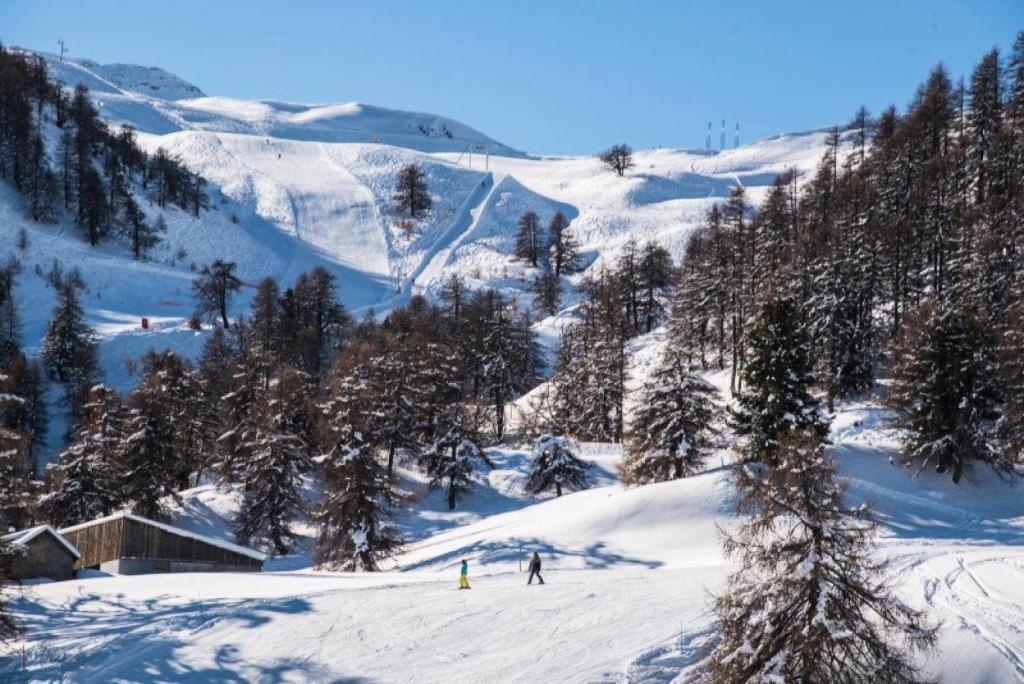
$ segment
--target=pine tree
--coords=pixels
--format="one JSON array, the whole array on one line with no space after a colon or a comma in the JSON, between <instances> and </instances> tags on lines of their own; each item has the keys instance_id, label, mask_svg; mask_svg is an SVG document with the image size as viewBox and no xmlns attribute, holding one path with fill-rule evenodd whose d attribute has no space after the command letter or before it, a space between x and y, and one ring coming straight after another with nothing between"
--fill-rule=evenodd
<instances>
[{"instance_id":1,"label":"pine tree","mask_svg":"<svg viewBox=\"0 0 1024 684\"><path fill-rule=\"evenodd\" d=\"M43 360L49 375L64 386L65 400L74 410L97 374L97 356L93 330L84 320L84 314L79 300L77 288L74 283L66 283L59 289L58 304L44 336Z\"/></svg>"},{"instance_id":2,"label":"pine tree","mask_svg":"<svg viewBox=\"0 0 1024 684\"><path fill-rule=\"evenodd\" d=\"M743 372L744 389L737 399L737 408L730 412L731 421L737 435L743 438L742 453L745 460L775 465L781 440L791 432L808 430L823 440L828 430L828 422L821 413L818 401L809 392L814 380L811 374L810 343L800 325L795 306L789 301L783 300L766 303L749 334L750 358Z\"/></svg>"},{"instance_id":3,"label":"pine tree","mask_svg":"<svg viewBox=\"0 0 1024 684\"><path fill-rule=\"evenodd\" d=\"M160 518L165 510L161 499L175 493L182 480L183 460L175 448L178 426L176 422L176 397L170 397L162 369L156 367L144 377L138 386L131 394L124 438L121 445L119 463L123 501L131 506L133 512L149 518Z\"/></svg>"},{"instance_id":4,"label":"pine tree","mask_svg":"<svg viewBox=\"0 0 1024 684\"><path fill-rule=\"evenodd\" d=\"M322 464L323 502L312 518L319 530L314 555L316 566L334 570L377 570L381 561L396 553L401 548L402 540L393 522L397 503L386 472L377 460L374 448L366 439L364 427L371 422L356 394L360 380L346 375L335 375L331 380L331 395L322 408L324 416L328 416L326 427L326 453L317 459Z\"/></svg>"},{"instance_id":5,"label":"pine tree","mask_svg":"<svg viewBox=\"0 0 1024 684\"><path fill-rule=\"evenodd\" d=\"M161 214L152 225L146 221L145 215L138 204L130 194L125 194L121 222L123 234L127 236L135 259L145 259L151 249L161 242L161 234L166 233L166 222Z\"/></svg>"},{"instance_id":6,"label":"pine tree","mask_svg":"<svg viewBox=\"0 0 1024 684\"><path fill-rule=\"evenodd\" d=\"M537 380L536 363L538 353L534 334L531 330L528 319L520 316L515 306L507 306L499 296L494 296L480 356L483 369L483 389L493 408L495 433L499 440L503 437L505 429L505 411L507 403L534 386Z\"/></svg>"},{"instance_id":7,"label":"pine tree","mask_svg":"<svg viewBox=\"0 0 1024 684\"><path fill-rule=\"evenodd\" d=\"M573 274L577 269L580 256L578 243L569 231L570 223L561 211L557 211L552 218L548 227L548 241L550 254L549 259L550 270L557 276Z\"/></svg>"},{"instance_id":8,"label":"pine tree","mask_svg":"<svg viewBox=\"0 0 1024 684\"><path fill-rule=\"evenodd\" d=\"M287 369L272 381L267 398L258 409L259 416L256 430L242 448L249 452L245 460L243 501L236 522L236 536L240 544L256 544L261 547L271 546L278 555L286 554L297 535L291 530L291 521L303 511L300 491L302 476L311 466L309 447L302 430L303 397L308 383L299 371Z\"/></svg>"},{"instance_id":9,"label":"pine tree","mask_svg":"<svg viewBox=\"0 0 1024 684\"><path fill-rule=\"evenodd\" d=\"M422 456L432 489L445 489L449 511L455 509L458 499L470 491L473 484L472 474L483 467L492 467L493 463L480 446L475 434L467 427L465 416L451 415L446 416L438 435L425 449Z\"/></svg>"},{"instance_id":10,"label":"pine tree","mask_svg":"<svg viewBox=\"0 0 1024 684\"><path fill-rule=\"evenodd\" d=\"M48 522L59 527L66 527L107 515L120 503L120 450L125 437L125 407L119 395L103 385L96 385L90 389L81 410L81 418L67 445L59 454L57 462L48 468L47 479L50 484L50 491L40 499L40 505Z\"/></svg>"},{"instance_id":11,"label":"pine tree","mask_svg":"<svg viewBox=\"0 0 1024 684\"><path fill-rule=\"evenodd\" d=\"M644 246L640 255L638 267L638 286L640 297L638 308L643 332L650 332L661 321L664 311L663 298L665 292L673 283L674 267L670 252L654 242L649 240Z\"/></svg>"},{"instance_id":12,"label":"pine tree","mask_svg":"<svg viewBox=\"0 0 1024 684\"><path fill-rule=\"evenodd\" d=\"M284 346L295 350L295 354L289 358L289 362L316 378L321 378L324 369L328 367L331 353L339 347L351 322L351 317L337 298L335 277L323 267L317 266L309 272L300 275L293 289L293 307L282 303L282 330L295 329L295 337L284 341ZM283 299L288 300L287 291Z\"/></svg>"},{"instance_id":13,"label":"pine tree","mask_svg":"<svg viewBox=\"0 0 1024 684\"><path fill-rule=\"evenodd\" d=\"M264 400L272 377L272 361L260 350L254 346L244 343L240 357L232 368L229 392L220 398L221 433L217 438L219 455L216 467L223 481L240 482L247 465L246 461L250 453L243 445L251 443L259 429L259 408ZM235 326L236 332L245 331L248 340L249 324L238 320Z\"/></svg>"},{"instance_id":14,"label":"pine tree","mask_svg":"<svg viewBox=\"0 0 1024 684\"><path fill-rule=\"evenodd\" d=\"M18 353L6 367L7 383L0 382L0 387L7 384L6 392L18 397L21 401L5 403L0 402L0 425L29 437L29 455L33 454L34 447L45 442L49 423L48 410L45 394L46 388L45 371L36 359L28 359L24 354Z\"/></svg>"},{"instance_id":15,"label":"pine tree","mask_svg":"<svg viewBox=\"0 0 1024 684\"><path fill-rule=\"evenodd\" d=\"M411 219L416 219L418 215L429 210L432 205L432 199L425 180L425 173L418 164L412 163L404 166L399 175L394 196L394 200L399 211L408 212Z\"/></svg>"},{"instance_id":16,"label":"pine tree","mask_svg":"<svg viewBox=\"0 0 1024 684\"><path fill-rule=\"evenodd\" d=\"M925 651L934 648L936 631L921 614L898 600L885 580L886 564L871 553L875 530L864 507L852 512L843 505L844 487L835 480L836 465L812 429L787 433L778 446L775 467L760 471L746 464L736 467L744 494L739 509L751 515L734 536L725 537L725 552L741 564L728 583L729 589L715 598L714 609L720 641L708 660L707 677L714 682L788 681L849 683L920 681L913 662L891 642L900 638L911 651Z\"/></svg>"},{"instance_id":17,"label":"pine tree","mask_svg":"<svg viewBox=\"0 0 1024 684\"><path fill-rule=\"evenodd\" d=\"M998 387L996 381L995 343L992 331L976 310L951 306L944 308L926 302L907 324L897 347L889 403L898 415L897 422L909 435L904 445L904 461L921 467L934 466L938 473L950 473L954 483L959 482L965 469L975 462L989 463L1000 471L1012 469L1012 465L1006 457L994 448L993 438L998 411Z\"/></svg>"},{"instance_id":18,"label":"pine tree","mask_svg":"<svg viewBox=\"0 0 1024 684\"><path fill-rule=\"evenodd\" d=\"M537 275L531 283L529 290L534 297L533 305L536 309L549 316L555 315L559 309L563 292L560 278L554 272L546 271Z\"/></svg>"},{"instance_id":19,"label":"pine tree","mask_svg":"<svg viewBox=\"0 0 1024 684\"><path fill-rule=\"evenodd\" d=\"M149 352L142 357L141 364L145 372L141 383L146 385L167 421L174 429L174 439L171 446L176 457L173 474L175 490L189 488L194 477L207 467L210 453L214 447L217 434L209 409L204 404L199 375L193 371L189 361L169 349L161 353Z\"/></svg>"},{"instance_id":20,"label":"pine tree","mask_svg":"<svg viewBox=\"0 0 1024 684\"><path fill-rule=\"evenodd\" d=\"M552 488L556 490L556 496L561 496L564 488L572 490L581 490L587 488L587 472L592 464L577 457L579 446L574 439L547 434L540 437L533 447L531 469L525 489L532 494L539 494Z\"/></svg>"},{"instance_id":21,"label":"pine tree","mask_svg":"<svg viewBox=\"0 0 1024 684\"><path fill-rule=\"evenodd\" d=\"M22 629L10 613L9 604L2 590L8 581L10 566L17 552L12 546L0 539L0 644L6 644L12 641L22 633Z\"/></svg>"},{"instance_id":22,"label":"pine tree","mask_svg":"<svg viewBox=\"0 0 1024 684\"><path fill-rule=\"evenodd\" d=\"M716 433L712 424L718 411L712 400L716 390L692 371L679 351L670 350L665 353L641 391L626 437L627 452L620 469L624 483L635 485L677 479L695 474L702 466L712 445L711 437Z\"/></svg>"},{"instance_id":23,"label":"pine tree","mask_svg":"<svg viewBox=\"0 0 1024 684\"><path fill-rule=\"evenodd\" d=\"M5 530L10 527L17 529L23 527L27 524L35 492L32 467L28 457L28 438L22 434L0 427L0 530ZM19 398L3 395L0 399L4 404Z\"/></svg>"},{"instance_id":24,"label":"pine tree","mask_svg":"<svg viewBox=\"0 0 1024 684\"><path fill-rule=\"evenodd\" d=\"M241 289L242 282L235 273L236 266L235 262L227 262L217 259L202 269L198 278L193 281L192 288L197 304L197 312L201 315L219 315L224 328L229 328L227 309L232 295Z\"/></svg>"},{"instance_id":25,"label":"pine tree","mask_svg":"<svg viewBox=\"0 0 1024 684\"><path fill-rule=\"evenodd\" d=\"M22 268L20 262L12 258L0 269L0 368L5 368L21 351L21 332L22 328L15 295L15 285Z\"/></svg>"},{"instance_id":26,"label":"pine tree","mask_svg":"<svg viewBox=\"0 0 1024 684\"><path fill-rule=\"evenodd\" d=\"M540 255L544 247L541 236L540 219L535 211L526 211L518 220L515 253L516 257L525 261L531 266L537 268Z\"/></svg>"},{"instance_id":27,"label":"pine tree","mask_svg":"<svg viewBox=\"0 0 1024 684\"><path fill-rule=\"evenodd\" d=\"M1008 323L1000 338L998 349L998 376L1001 380L1003 401L999 408L1001 414L997 428L997 443L1004 457L1020 466L1024 464L1024 290L1018 290L1019 294L1011 306L1008 317Z\"/></svg>"}]
</instances>

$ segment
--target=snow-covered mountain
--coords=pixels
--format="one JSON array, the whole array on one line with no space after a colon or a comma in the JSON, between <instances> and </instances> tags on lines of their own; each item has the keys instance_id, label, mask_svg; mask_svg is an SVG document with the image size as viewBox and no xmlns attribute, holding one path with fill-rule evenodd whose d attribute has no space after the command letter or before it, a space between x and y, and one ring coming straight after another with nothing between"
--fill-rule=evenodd
<instances>
[{"instance_id":1,"label":"snow-covered mountain","mask_svg":"<svg viewBox=\"0 0 1024 684\"><path fill-rule=\"evenodd\" d=\"M58 258L65 269L78 268L90 288L86 311L101 336L101 357L108 381L121 387L132 381L124 372L124 360L156 345L195 354L202 340L183 325L191 310L189 290L193 270L218 257L234 261L248 283L270 274L285 283L316 263L327 266L338 276L343 303L358 311L388 309L416 293L431 294L451 273L460 273L473 287L493 286L523 299L532 272L512 256L516 219L531 208L546 222L559 209L571 220L588 268L574 280L614 258L624 241L656 239L679 257L687 236L713 202L724 199L733 185L742 183L756 204L776 174L789 167L808 172L822 153L824 131L776 137L728 151L649 150L636 153L636 168L623 179L612 174L596 158L528 156L451 119L357 104L304 105L210 97L178 77L157 69L44 56L52 75L69 86L88 85L102 117L112 125L133 125L145 149L166 148L211 182L212 209L197 217L142 201L151 218L162 212L170 229L150 262L134 262L122 247L112 243L96 249L85 246L67 217L55 226L27 221L17 196L0 188L0 216L10 229L0 232L0 252L12 254L19 227L30 235L30 248L19 256L28 268L21 280L22 301L26 301L26 344L37 346L52 306L52 291L38 287L34 271L47 271ZM399 170L411 161L423 166L435 205L426 217L410 223L393 212L392 193ZM234 302L238 313L248 306L245 293ZM149 331L138 327L142 316L154 323Z\"/></svg>"},{"instance_id":2,"label":"snow-covered mountain","mask_svg":"<svg viewBox=\"0 0 1024 684\"><path fill-rule=\"evenodd\" d=\"M720 588L731 567L721 553L718 527L734 525L734 496L724 448L693 478L626 490L615 475L620 452L615 445L585 445L593 488L556 499L524 493L528 452L513 447L489 450L495 465L454 513L411 472L404 473L418 496L401 523L410 542L387 573L311 573L307 538L298 553L276 560L260 575L85 576L74 581L23 587L13 598L13 609L28 629L22 660L1 662L0 678L83 681L393 681L686 681L715 638L706 593ZM187 327L195 269L217 258L232 260L248 286L268 275L288 284L300 273L320 264L337 275L341 300L357 312L386 310L419 293L433 296L442 280L457 272L475 287L494 287L524 299L532 271L512 256L516 221L525 210L536 210L543 222L561 210L581 244L586 267L570 284L614 260L625 241L656 239L678 256L707 209L740 183L756 205L781 170L812 171L824 149L825 131L778 136L726 151L648 150L635 153L636 167L620 179L594 158L527 155L451 119L356 104L306 105L209 97L190 83L159 69L46 57L52 73L67 84L87 84L103 117L113 125L131 124L148 150L164 147L210 181L211 209L197 216L138 197L149 217L163 216L169 230L149 261L136 261L116 241L90 248L66 216L53 226L31 222L13 188L0 183L0 256L22 260L17 294L29 351L37 351L55 301L45 275L55 267L78 270L87 286L83 305L99 336L104 380L123 389L135 382L124 363L155 347L195 356L206 338ZM945 622L938 653L923 663L926 672L951 681L1013 681L1024 673L1020 492L981 469L956 486L944 478L893 466L902 437L887 426L884 411L870 398L837 406L831 438L852 502L871 501L881 513L881 554L892 561L899 596ZM230 539L238 493L206 486L181 493L173 522L194 531ZM398 171L412 161L423 167L435 204L428 216L410 223L394 213L391 198ZM643 382L665 338L663 329L630 342L631 383ZM521 548L543 552L549 587L526 587L517 571ZM474 592L454 592L455 564L470 558ZM536 324L551 345L566 312ZM245 311L252 289L246 287L233 303L233 314ZM55 419L50 444L59 444L66 424ZM712 375L724 398L725 373Z\"/></svg>"}]
</instances>

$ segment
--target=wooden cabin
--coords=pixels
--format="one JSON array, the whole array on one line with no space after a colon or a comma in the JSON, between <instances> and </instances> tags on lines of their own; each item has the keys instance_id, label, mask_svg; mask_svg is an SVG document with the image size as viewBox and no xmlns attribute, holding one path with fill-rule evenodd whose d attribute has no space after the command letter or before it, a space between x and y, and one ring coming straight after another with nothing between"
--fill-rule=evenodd
<instances>
[{"instance_id":1,"label":"wooden cabin","mask_svg":"<svg viewBox=\"0 0 1024 684\"><path fill-rule=\"evenodd\" d=\"M15 552L9 560L9 567L5 569L8 577L19 580L45 578L56 580L65 580L73 578L80 553L73 545L56 530L47 524L4 535L0 540L14 548Z\"/></svg>"},{"instance_id":2,"label":"wooden cabin","mask_svg":"<svg viewBox=\"0 0 1024 684\"><path fill-rule=\"evenodd\" d=\"M177 572L262 571L265 554L232 543L183 530L170 525L129 513L123 512L63 529L61 533L79 550L81 555L75 568L94 568L118 574L136 574Z\"/></svg>"}]
</instances>

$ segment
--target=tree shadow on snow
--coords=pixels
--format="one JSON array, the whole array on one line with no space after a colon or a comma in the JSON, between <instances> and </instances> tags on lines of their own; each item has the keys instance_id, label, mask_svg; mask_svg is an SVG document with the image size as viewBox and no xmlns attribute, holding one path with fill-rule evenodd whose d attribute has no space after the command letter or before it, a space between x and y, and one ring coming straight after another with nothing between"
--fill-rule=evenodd
<instances>
[{"instance_id":1,"label":"tree shadow on snow","mask_svg":"<svg viewBox=\"0 0 1024 684\"><path fill-rule=\"evenodd\" d=\"M584 569L606 569L626 566L653 569L660 567L662 562L629 557L609 549L605 543L599 542L576 548L559 547L537 538L513 539L499 541L476 541L461 547L403 567L402 570L413 570L437 566L455 566L464 558L480 564L494 565L507 564L511 567L535 551L539 553L547 567L555 569L560 566L576 568L575 564L564 562L571 559L582 559Z\"/></svg>"},{"instance_id":2,"label":"tree shadow on snow","mask_svg":"<svg viewBox=\"0 0 1024 684\"><path fill-rule=\"evenodd\" d=\"M298 598L261 600L172 603L164 596L141 601L84 593L60 606L42 605L23 596L10 605L31 641L25 650L26 670L22 670L22 653L0 659L0 681L106 681L189 682L227 684L250 682L275 683L294 680L356 684L371 681L360 677L339 677L324 666L296 656L260 663L242 657L236 644L219 643L210 663L185 662L181 651L193 645L193 635L223 622L246 631L266 624L281 615L308 613L314 610L308 601ZM202 662L209 657L204 654L195 660Z\"/></svg>"}]
</instances>

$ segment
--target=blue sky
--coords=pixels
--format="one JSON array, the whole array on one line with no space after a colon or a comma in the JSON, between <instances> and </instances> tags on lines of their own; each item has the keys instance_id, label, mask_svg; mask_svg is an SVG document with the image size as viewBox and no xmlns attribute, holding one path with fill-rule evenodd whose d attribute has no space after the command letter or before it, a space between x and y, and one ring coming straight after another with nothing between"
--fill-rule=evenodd
<instances>
[{"instance_id":1,"label":"blue sky","mask_svg":"<svg viewBox=\"0 0 1024 684\"><path fill-rule=\"evenodd\" d=\"M743 140L846 121L862 102L875 112L890 103L904 106L934 63L944 61L955 77L967 74L983 53L995 45L1006 51L1024 24L1024 0L877 0L805 2L734 0L730 2L565 0L496 2L435 0L376 2L184 0L118 2L110 0L0 0L0 40L7 44L55 52L57 38L64 37L72 56L164 67L212 94L309 102L357 101L448 115L522 150L547 153L588 154L621 140L638 147L701 147L708 120L715 121L715 141L721 118L727 119L729 145L738 120Z\"/></svg>"}]
</instances>

